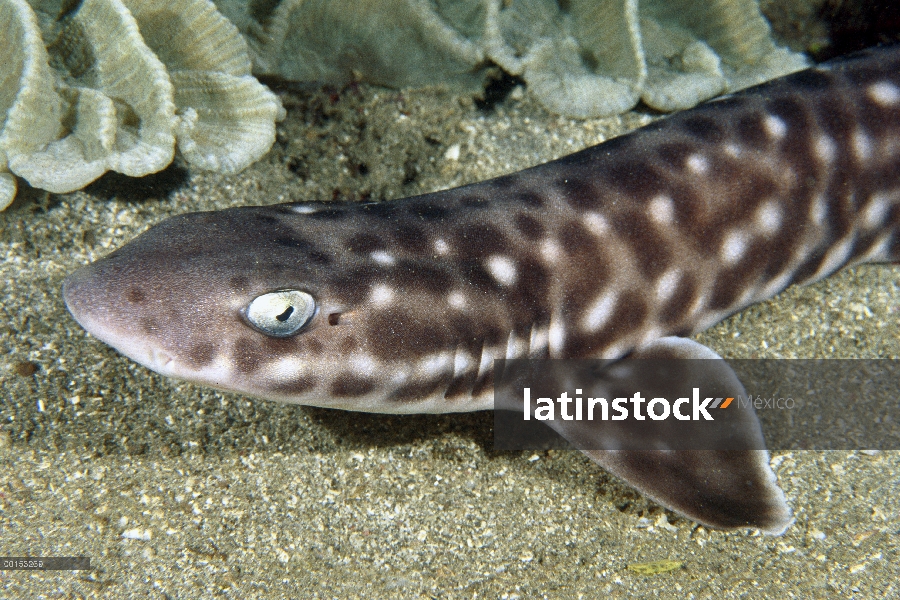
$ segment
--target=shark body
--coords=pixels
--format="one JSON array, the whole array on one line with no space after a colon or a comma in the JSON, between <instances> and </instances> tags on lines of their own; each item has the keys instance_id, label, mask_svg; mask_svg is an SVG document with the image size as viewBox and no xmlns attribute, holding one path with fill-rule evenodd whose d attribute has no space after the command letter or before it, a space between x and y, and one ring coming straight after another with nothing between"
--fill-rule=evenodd
<instances>
[{"instance_id":1,"label":"shark body","mask_svg":"<svg viewBox=\"0 0 900 600\"><path fill-rule=\"evenodd\" d=\"M712 358L715 353L685 338L793 284L814 282L849 264L900 260L900 48L877 49L800 72L669 117L634 132L549 163L473 185L390 202L359 204L298 204L240 208L174 216L65 280L64 297L70 312L85 329L129 357L162 374L272 400L361 411L398 413L471 411L493 408L493 360L516 358L599 358L615 361L644 357ZM763 451L617 451L613 449L585 451L595 461L662 504L707 525L724 528L750 526L778 534L791 523L791 514ZM743 388L725 375L721 384L736 395Z\"/></svg>"}]
</instances>

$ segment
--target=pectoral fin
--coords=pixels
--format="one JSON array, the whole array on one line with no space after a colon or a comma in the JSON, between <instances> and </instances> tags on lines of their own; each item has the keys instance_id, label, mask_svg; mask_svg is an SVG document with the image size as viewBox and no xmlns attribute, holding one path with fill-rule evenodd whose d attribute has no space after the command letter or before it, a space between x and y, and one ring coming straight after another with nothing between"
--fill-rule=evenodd
<instances>
[{"instance_id":1,"label":"pectoral fin","mask_svg":"<svg viewBox=\"0 0 900 600\"><path fill-rule=\"evenodd\" d=\"M656 502L704 525L722 529L754 527L770 534L780 535L793 521L790 509L771 469L757 418L751 405L734 402L714 423L687 421L580 421L556 419L547 423L601 466ZM644 390L645 397L675 397L698 385L709 395L735 398L747 396L743 386L725 361L710 349L685 338L662 338L604 369L599 385L600 391L611 397L630 395L637 389ZM642 365L658 360L679 367L664 372L664 376L647 377Z\"/></svg>"},{"instance_id":2,"label":"pectoral fin","mask_svg":"<svg viewBox=\"0 0 900 600\"><path fill-rule=\"evenodd\" d=\"M755 527L768 534L781 535L793 521L792 515L768 462L768 452L761 450L735 451L685 450L681 451L585 451L586 455L607 470L654 501L699 523L716 529L733 529L745 527Z\"/></svg>"}]
</instances>

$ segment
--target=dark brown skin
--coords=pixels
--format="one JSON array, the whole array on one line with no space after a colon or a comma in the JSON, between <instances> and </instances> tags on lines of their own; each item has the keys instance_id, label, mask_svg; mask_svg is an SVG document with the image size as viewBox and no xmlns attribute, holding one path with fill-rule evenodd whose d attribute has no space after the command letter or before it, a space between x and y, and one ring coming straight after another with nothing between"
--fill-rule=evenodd
<instances>
[{"instance_id":1,"label":"dark brown skin","mask_svg":"<svg viewBox=\"0 0 900 600\"><path fill-rule=\"evenodd\" d=\"M820 279L851 263L900 259L900 49L890 47L810 69L679 114L625 136L547 164L479 184L388 203L289 205L241 208L173 217L67 279L63 293L70 311L86 329L130 357L162 373L250 395L283 401L376 412L451 412L492 408L494 358L624 358L652 349L679 357L695 357L709 351L678 341L792 285ZM682 482L659 480L626 453L590 455L662 503L714 527L750 525L781 532L790 518L763 453L748 453L744 465L757 493L738 514L729 513L729 496L746 494L724 485L693 494L683 482L705 480L700 470L741 473L733 456L723 461L676 455L670 473L684 473ZM289 290L299 291L315 305L314 315L292 335L276 336L248 320L248 308L255 299Z\"/></svg>"}]
</instances>

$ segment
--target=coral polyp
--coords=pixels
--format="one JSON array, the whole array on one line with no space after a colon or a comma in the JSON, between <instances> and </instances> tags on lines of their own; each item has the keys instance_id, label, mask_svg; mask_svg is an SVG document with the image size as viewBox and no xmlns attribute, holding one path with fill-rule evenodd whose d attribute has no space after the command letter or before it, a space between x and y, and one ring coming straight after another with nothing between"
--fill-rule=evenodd
<instances>
[{"instance_id":1,"label":"coral polyp","mask_svg":"<svg viewBox=\"0 0 900 600\"><path fill-rule=\"evenodd\" d=\"M246 43L237 30L208 0L86 0L74 8L62 1L1 0L0 5L0 44L7 59L0 68L0 108L6 116L0 131L0 209L12 202L16 190L15 173L33 186L59 194L77 190L110 170L137 177L157 172L172 162L177 147L191 166L230 172L241 170L264 154L274 141L276 121L285 115L278 98L252 76Z\"/></svg>"}]
</instances>

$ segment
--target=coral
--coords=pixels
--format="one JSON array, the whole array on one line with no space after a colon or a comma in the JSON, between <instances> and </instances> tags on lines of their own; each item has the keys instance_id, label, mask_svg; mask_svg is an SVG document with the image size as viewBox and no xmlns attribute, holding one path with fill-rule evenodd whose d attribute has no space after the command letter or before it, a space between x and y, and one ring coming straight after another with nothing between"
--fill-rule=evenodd
<instances>
[{"instance_id":1,"label":"coral","mask_svg":"<svg viewBox=\"0 0 900 600\"><path fill-rule=\"evenodd\" d=\"M438 2L414 0L365 0L348 5L332 0L286 0L268 3L269 11L253 9L263 3L240 0L225 0L218 3L223 12L243 27L255 52L254 60L256 73L282 76L288 80L342 83L356 77L390 87L413 87L437 83L477 87L483 80L477 65L485 60L484 52L472 38L478 38L484 18L478 2L463 3L453 0ZM445 15L440 10L444 4L450 9Z\"/></svg>"},{"instance_id":2,"label":"coral","mask_svg":"<svg viewBox=\"0 0 900 600\"><path fill-rule=\"evenodd\" d=\"M228 172L240 171L268 151L275 139L274 122L284 117L284 111L277 98L251 75L251 63L246 44L234 25L221 15L209 0L196 0L190 3L183 0L125 0L141 27L145 42L165 64L174 87L174 100L178 117L174 129L180 151L189 163L200 168Z\"/></svg>"},{"instance_id":3,"label":"coral","mask_svg":"<svg viewBox=\"0 0 900 600\"><path fill-rule=\"evenodd\" d=\"M439 84L474 88L482 83L491 62L527 81L529 91L550 111L576 117L595 117L625 112L642 100L653 108L668 111L686 108L722 92L731 91L805 67L805 58L776 46L756 0L472 0L360 0L351 11L338 2L322 0L216 0L224 13L234 20L250 41L256 71L299 81L345 82L355 78L393 87Z\"/></svg>"},{"instance_id":4,"label":"coral","mask_svg":"<svg viewBox=\"0 0 900 600\"><path fill-rule=\"evenodd\" d=\"M0 209L6 208L12 201L16 192L16 180L9 172L9 160L16 157L16 151L27 154L39 150L55 139L62 112L62 101L53 86L51 73L35 16L25 0L3 0L0 4L0 53L5 59L0 67L0 113L5 118L0 125Z\"/></svg>"},{"instance_id":5,"label":"coral","mask_svg":"<svg viewBox=\"0 0 900 600\"><path fill-rule=\"evenodd\" d=\"M516 0L503 8L492 2L489 54L506 72L521 76L527 82L529 91L550 111L581 118L621 113L631 109L640 98L647 71L642 49L637 0L574 0L568 4L568 11L562 11L553 0Z\"/></svg>"},{"instance_id":6,"label":"coral","mask_svg":"<svg viewBox=\"0 0 900 600\"><path fill-rule=\"evenodd\" d=\"M0 0L0 46L8 59L0 68L0 107L7 116L0 129L0 210L14 199L16 173L35 187L59 193L77 190L109 170L137 177L161 170L172 161L176 145L186 160L196 167L232 172L242 169L265 153L274 141L274 122L285 114L277 98L250 74L251 65L246 44L234 26L207 0L85 0L79 4L59 0Z\"/></svg>"},{"instance_id":7,"label":"coral","mask_svg":"<svg viewBox=\"0 0 900 600\"><path fill-rule=\"evenodd\" d=\"M219 8L208 0L0 0L0 48L6 58L0 66L0 109L5 118L0 125L0 210L10 203L16 191L15 173L42 189L60 193L78 189L110 169L136 177L161 170L171 162L176 147L192 166L229 172L239 171L265 153L274 141L274 123L285 114L276 97L250 73L276 75L290 80L339 83L360 79L396 88L437 84L477 90L494 64L526 81L529 90L548 110L578 118L624 113L641 100L660 111L683 109L722 92L732 91L806 66L805 58L776 46L755 0L397 0L361 0L349 6L333 0L217 0Z\"/></svg>"}]
</instances>

